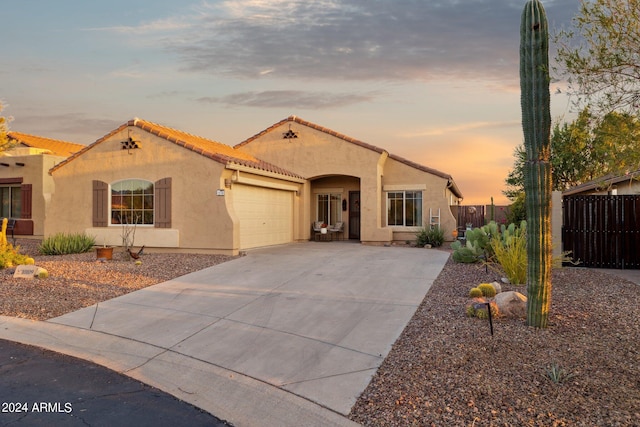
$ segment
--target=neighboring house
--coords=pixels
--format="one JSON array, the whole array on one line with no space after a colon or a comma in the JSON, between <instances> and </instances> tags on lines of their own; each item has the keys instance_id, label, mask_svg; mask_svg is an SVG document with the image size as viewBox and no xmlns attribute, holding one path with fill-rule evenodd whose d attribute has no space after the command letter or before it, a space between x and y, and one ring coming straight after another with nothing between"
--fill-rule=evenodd
<instances>
[{"instance_id":1,"label":"neighboring house","mask_svg":"<svg viewBox=\"0 0 640 427\"><path fill-rule=\"evenodd\" d=\"M623 175L615 175L611 174L595 180L579 185L570 188L562 192L562 196L579 195L635 195L640 194L640 170L636 170Z\"/></svg>"},{"instance_id":2,"label":"neighboring house","mask_svg":"<svg viewBox=\"0 0 640 427\"><path fill-rule=\"evenodd\" d=\"M457 225L449 205L457 204L462 197L451 176L392 155L386 151L294 117L289 117L234 147L139 119L131 120L65 160L51 169L56 191L52 196L45 226L47 235L59 232L85 232L96 237L98 244L121 245L123 236L133 228L136 246L207 250L235 255L243 249L307 240L312 237L311 222L320 221L329 224L344 223L343 237L380 245L395 240L414 240L416 231L435 223L450 233Z\"/></svg>"},{"instance_id":3,"label":"neighboring house","mask_svg":"<svg viewBox=\"0 0 640 427\"><path fill-rule=\"evenodd\" d=\"M8 137L14 145L8 150L0 153L0 217L15 218L16 222L14 235L27 235L44 236L44 223L50 194L53 192L53 180L48 173L49 169L62 161L67 157L83 148L83 145L15 132L9 132Z\"/></svg>"},{"instance_id":4,"label":"neighboring house","mask_svg":"<svg viewBox=\"0 0 640 427\"><path fill-rule=\"evenodd\" d=\"M308 238L311 223L316 220L332 224L338 221L344 222L346 235L351 239L357 239L364 243L380 244L395 241L415 240L417 230L434 225L440 226L445 232L445 238L450 239L451 233L456 227L456 220L449 207L459 204L462 195L451 176L394 155L382 149L301 119L292 115L234 147L244 150L264 160L292 171L306 178L300 211L297 216L299 227L296 233L302 239Z\"/></svg>"},{"instance_id":5,"label":"neighboring house","mask_svg":"<svg viewBox=\"0 0 640 427\"><path fill-rule=\"evenodd\" d=\"M47 234L59 232L84 232L95 237L98 244L121 245L124 234L135 226L135 245L158 247L210 250L221 253L237 254L241 249L292 242L296 239L293 220L298 198L305 181L303 177L262 161L247 153L223 144L143 120L134 118L51 169L56 186L46 221Z\"/></svg>"}]
</instances>

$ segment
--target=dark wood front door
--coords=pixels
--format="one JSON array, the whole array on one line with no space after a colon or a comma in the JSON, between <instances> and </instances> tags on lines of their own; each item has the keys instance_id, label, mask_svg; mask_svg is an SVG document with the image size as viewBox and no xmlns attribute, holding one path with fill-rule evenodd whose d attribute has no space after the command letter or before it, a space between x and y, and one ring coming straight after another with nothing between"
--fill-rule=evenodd
<instances>
[{"instance_id":1,"label":"dark wood front door","mask_svg":"<svg viewBox=\"0 0 640 427\"><path fill-rule=\"evenodd\" d=\"M360 239L360 191L349 191L349 239Z\"/></svg>"}]
</instances>

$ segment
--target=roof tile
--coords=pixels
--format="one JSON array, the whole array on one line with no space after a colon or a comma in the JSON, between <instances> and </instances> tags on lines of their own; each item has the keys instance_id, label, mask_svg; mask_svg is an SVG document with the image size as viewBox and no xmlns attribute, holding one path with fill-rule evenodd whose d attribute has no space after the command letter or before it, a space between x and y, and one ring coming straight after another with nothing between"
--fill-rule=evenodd
<instances>
[{"instance_id":1,"label":"roof tile","mask_svg":"<svg viewBox=\"0 0 640 427\"><path fill-rule=\"evenodd\" d=\"M278 122L259 133L234 146L234 148L240 148L268 133L288 122L295 122L351 143L378 153L386 152L386 150L372 145L335 131L304 120L296 116L291 116ZM451 175L445 173L432 168L427 167L395 155L389 154L390 158L422 171L427 172L448 180L452 190L458 197L462 197L462 194L456 185Z\"/></svg>"},{"instance_id":2,"label":"roof tile","mask_svg":"<svg viewBox=\"0 0 640 427\"><path fill-rule=\"evenodd\" d=\"M78 144L70 142L37 136L19 132L12 131L7 134L9 138L27 147L49 150L50 154L67 157L85 148L85 145Z\"/></svg>"},{"instance_id":3,"label":"roof tile","mask_svg":"<svg viewBox=\"0 0 640 427\"><path fill-rule=\"evenodd\" d=\"M297 178L304 178L296 174L256 158L248 153L230 146L212 140L141 119L136 118L129 121L98 140L81 151L76 153L50 170L51 173L82 154L96 145L101 143L117 133L131 126L137 127L158 137L176 144L211 159L224 164L235 163L260 170Z\"/></svg>"}]
</instances>

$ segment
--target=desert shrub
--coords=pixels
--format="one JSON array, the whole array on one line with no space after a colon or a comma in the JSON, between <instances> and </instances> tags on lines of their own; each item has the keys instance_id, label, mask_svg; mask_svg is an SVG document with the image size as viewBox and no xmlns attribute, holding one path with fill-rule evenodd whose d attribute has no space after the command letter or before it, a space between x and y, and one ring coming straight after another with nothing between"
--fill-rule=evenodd
<instances>
[{"instance_id":1,"label":"desert shrub","mask_svg":"<svg viewBox=\"0 0 640 427\"><path fill-rule=\"evenodd\" d=\"M95 238L87 235L84 233L58 233L43 240L38 249L41 254L48 255L61 255L68 254L85 253L92 249L95 244Z\"/></svg>"},{"instance_id":2,"label":"desert shrub","mask_svg":"<svg viewBox=\"0 0 640 427\"><path fill-rule=\"evenodd\" d=\"M8 243L0 245L0 269L12 267L23 264L33 264L34 262L32 258L19 252L19 246L15 247Z\"/></svg>"},{"instance_id":3,"label":"desert shrub","mask_svg":"<svg viewBox=\"0 0 640 427\"><path fill-rule=\"evenodd\" d=\"M492 284L488 283L482 283L477 287L481 292L484 297L491 298L495 296L496 294L496 290Z\"/></svg>"},{"instance_id":4,"label":"desert shrub","mask_svg":"<svg viewBox=\"0 0 640 427\"><path fill-rule=\"evenodd\" d=\"M482 297L483 295L483 294L482 290L476 287L477 288L472 288L469 293L469 297L473 298Z\"/></svg>"},{"instance_id":5,"label":"desert shrub","mask_svg":"<svg viewBox=\"0 0 640 427\"><path fill-rule=\"evenodd\" d=\"M572 372L566 370L560 366L556 363L549 366L546 372L548 378L556 384L560 384L574 377L576 374Z\"/></svg>"},{"instance_id":6,"label":"desert shrub","mask_svg":"<svg viewBox=\"0 0 640 427\"><path fill-rule=\"evenodd\" d=\"M424 228L419 231L416 235L416 242L417 246L422 247L428 244L432 245L434 247L440 247L444 242L444 231L439 227L435 226L435 227Z\"/></svg>"},{"instance_id":7,"label":"desert shrub","mask_svg":"<svg viewBox=\"0 0 640 427\"><path fill-rule=\"evenodd\" d=\"M512 224L502 230L501 239L494 239L491 243L495 261L500 264L511 284L522 284L526 283L527 275L527 259L526 236L526 222L522 221L519 228Z\"/></svg>"}]
</instances>

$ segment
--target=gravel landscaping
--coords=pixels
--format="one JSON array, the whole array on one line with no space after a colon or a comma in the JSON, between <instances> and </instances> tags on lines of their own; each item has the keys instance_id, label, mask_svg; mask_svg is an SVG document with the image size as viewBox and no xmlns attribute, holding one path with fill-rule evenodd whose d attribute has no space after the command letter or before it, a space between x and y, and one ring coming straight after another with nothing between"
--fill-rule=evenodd
<instances>
[{"instance_id":1,"label":"gravel landscaping","mask_svg":"<svg viewBox=\"0 0 640 427\"><path fill-rule=\"evenodd\" d=\"M141 259L141 264L137 265L122 249L114 249L113 260L103 262L97 261L95 251L82 254L55 256L46 256L38 255L38 241L18 238L17 243L21 252L31 255L36 261L36 265L47 270L50 276L45 279L30 279L13 278L13 269L0 270L0 315L19 317L37 320L43 320L55 317L149 286L186 274L233 259L234 257L221 255L176 253L154 253L147 250Z\"/></svg>"},{"instance_id":2,"label":"gravel landscaping","mask_svg":"<svg viewBox=\"0 0 640 427\"><path fill-rule=\"evenodd\" d=\"M637 298L640 286L603 272L578 268L554 269L552 300L549 328L542 330L526 327L522 319L494 319L494 336L490 334L488 321L464 316L469 289L483 282L499 281L500 273L479 265L455 263L449 260L410 322L373 378L352 409L350 419L368 426L640 426L640 306ZM231 259L227 256L194 254L145 253L140 266L118 253L113 261L99 263L94 252L79 255L37 256L37 241L18 239L23 252L34 256L37 265L50 271L49 279L13 279L11 269L0 270L0 314L39 320L49 319L108 299ZM503 290L515 290L526 293L522 287L504 286Z\"/></svg>"},{"instance_id":3,"label":"gravel landscaping","mask_svg":"<svg viewBox=\"0 0 640 427\"><path fill-rule=\"evenodd\" d=\"M465 317L465 305L469 289L479 283L499 280L499 274L478 265L453 263L450 259L419 308L351 412L350 418L367 426L640 426L640 306L638 302L640 286L599 271L571 267L554 270L550 325L545 331L524 326L524 320L494 319L494 336L490 335L489 321ZM503 287L503 291L514 290L527 294L523 287ZM556 375L552 381L549 371L555 368Z\"/></svg>"}]
</instances>

